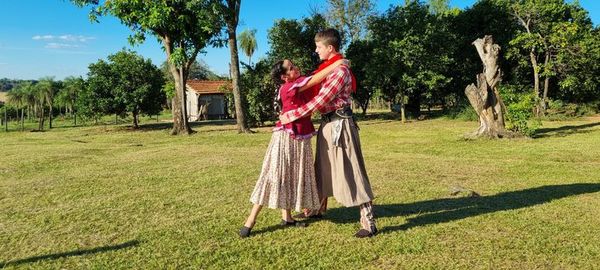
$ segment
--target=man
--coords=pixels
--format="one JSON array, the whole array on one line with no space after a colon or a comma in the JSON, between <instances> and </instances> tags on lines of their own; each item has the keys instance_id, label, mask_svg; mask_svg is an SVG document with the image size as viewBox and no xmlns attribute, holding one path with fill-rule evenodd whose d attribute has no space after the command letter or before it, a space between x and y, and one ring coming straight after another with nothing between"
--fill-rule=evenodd
<instances>
[{"instance_id":1,"label":"man","mask_svg":"<svg viewBox=\"0 0 600 270\"><path fill-rule=\"evenodd\" d=\"M326 211L327 197L334 196L338 202L346 207L360 206L360 223L362 228L354 235L359 238L370 237L377 232L372 205L373 195L364 164L357 127L352 117L351 104L351 92L355 91L356 85L352 74L347 66L339 66L324 81L321 88L316 96L298 109L284 113L280 117L281 123L287 123L303 117L317 110L321 113L322 119L317 136L317 145L315 167L317 186L321 202L321 209L312 216L320 216ZM328 29L318 33L315 37L316 51L321 59L328 63L343 57L339 54L340 36L338 31L334 29ZM306 212L306 217L310 217Z\"/></svg>"}]
</instances>

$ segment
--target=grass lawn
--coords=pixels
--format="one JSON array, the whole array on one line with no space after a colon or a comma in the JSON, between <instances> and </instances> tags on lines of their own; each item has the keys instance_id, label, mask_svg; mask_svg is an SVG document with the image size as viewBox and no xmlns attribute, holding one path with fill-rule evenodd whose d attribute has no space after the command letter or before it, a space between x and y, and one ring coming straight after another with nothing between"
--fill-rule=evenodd
<instances>
[{"instance_id":1,"label":"grass lawn","mask_svg":"<svg viewBox=\"0 0 600 270\"><path fill-rule=\"evenodd\" d=\"M402 124L394 120L372 119L360 122L362 143L367 168L376 197L375 206L380 234L370 239L355 239L352 235L358 228L358 209L342 207L332 199L325 219L313 222L306 228L279 229L280 211L264 209L249 239L240 239L236 234L250 211L249 197L259 173L270 135L269 128L260 128L252 135L238 135L234 125L217 121L195 126L196 133L190 136L170 136L168 125L147 123L141 131L132 131L125 125L58 128L45 132L0 132L0 268L73 269L162 269L185 268L296 269L300 268L371 269L439 268L448 269L588 269L598 267L600 257L600 117L561 122L546 122L535 139L464 141L461 134L477 129L477 123L443 119L435 119ZM481 197L452 196L450 191L457 186L476 191Z\"/></svg>"}]
</instances>

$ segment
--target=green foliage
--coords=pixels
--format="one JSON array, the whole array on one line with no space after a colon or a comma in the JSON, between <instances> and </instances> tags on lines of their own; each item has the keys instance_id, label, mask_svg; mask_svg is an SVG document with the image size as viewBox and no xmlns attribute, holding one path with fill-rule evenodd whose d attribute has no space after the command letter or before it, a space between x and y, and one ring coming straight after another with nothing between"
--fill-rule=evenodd
<instances>
[{"instance_id":1,"label":"green foliage","mask_svg":"<svg viewBox=\"0 0 600 270\"><path fill-rule=\"evenodd\" d=\"M453 55L454 62L448 76L453 78L448 87L448 95L454 95L459 98L458 102L463 102L467 103L464 91L465 87L474 81L476 75L482 71L482 64L478 54L472 44L473 41L486 35L492 35L495 43L501 47L501 52L505 52L509 47L508 43L514 36L518 26L512 17L511 11L507 6L495 3L495 1L485 0L478 1L472 6L459 13L457 16L448 18L450 26L449 31L455 35L456 43ZM513 67L517 66L503 55L498 59L503 75L503 82L512 82L517 73Z\"/></svg>"},{"instance_id":2,"label":"green foliage","mask_svg":"<svg viewBox=\"0 0 600 270\"><path fill-rule=\"evenodd\" d=\"M351 69L357 80L357 91L352 94L353 99L359 104L365 114L371 98L375 92L375 88L378 84L374 81L378 74L374 74L377 70L378 63L375 62L376 59L373 54L374 49L373 47L374 43L366 40L356 40L349 45L345 55L351 62Z\"/></svg>"},{"instance_id":3,"label":"green foliage","mask_svg":"<svg viewBox=\"0 0 600 270\"><path fill-rule=\"evenodd\" d=\"M248 30L248 29L241 32L238 37L239 45L239 46L247 57L248 57L248 65L251 65L251 58L254 53L258 47L255 35L257 30L256 29Z\"/></svg>"},{"instance_id":4,"label":"green foliage","mask_svg":"<svg viewBox=\"0 0 600 270\"><path fill-rule=\"evenodd\" d=\"M171 73L175 81L186 81L189 68L194 62L198 53L208 45L221 45L223 41L220 37L227 18L231 18L228 12L223 8L222 1L218 0L161 1L110 1L84 0L70 0L78 6L92 6L90 17L95 22L100 15L113 15L132 30L132 34L129 38L130 43L140 43L145 40L147 34L153 35L161 42L172 69L178 71ZM188 133L190 129L184 115L183 102L174 102L174 117L180 121L174 121L173 134ZM184 101L184 84L177 90L179 101Z\"/></svg>"},{"instance_id":5,"label":"green foliage","mask_svg":"<svg viewBox=\"0 0 600 270\"><path fill-rule=\"evenodd\" d=\"M506 129L517 132L527 136L532 136L539 127L541 127L540 119L534 118L534 107L539 101L532 92L525 92L517 87L508 85L506 86L501 86L500 91L507 110L505 119L506 121Z\"/></svg>"},{"instance_id":6,"label":"green foliage","mask_svg":"<svg viewBox=\"0 0 600 270\"><path fill-rule=\"evenodd\" d=\"M327 10L325 14L328 24L339 31L341 36L341 44L343 49L347 45L364 37L366 33L368 18L374 14L375 3L371 0L327 0Z\"/></svg>"},{"instance_id":7,"label":"green foliage","mask_svg":"<svg viewBox=\"0 0 600 270\"><path fill-rule=\"evenodd\" d=\"M513 59L517 59L520 66L535 70L539 74L533 74L531 81L538 79L557 80L553 93L548 90L549 95L578 102L586 102L590 99L597 100L597 95L591 94L597 91L599 84L596 74L598 73L598 49L598 40L592 36L593 26L587 12L580 7L577 1L570 3L560 0L523 0L511 3L511 7L514 11L514 15L521 27L510 44L507 56ZM539 98L544 98L541 92Z\"/></svg>"},{"instance_id":8,"label":"green foliage","mask_svg":"<svg viewBox=\"0 0 600 270\"><path fill-rule=\"evenodd\" d=\"M76 111L76 105L78 96L86 87L85 80L81 77L71 77L73 76L65 78L63 82L63 89L58 93L56 101L57 101L57 105L62 106L71 111Z\"/></svg>"},{"instance_id":9,"label":"green foliage","mask_svg":"<svg viewBox=\"0 0 600 270\"><path fill-rule=\"evenodd\" d=\"M248 114L247 117L248 123L252 126L263 125L266 121L275 120L277 115L275 111L274 104L275 97L277 93L278 87L272 80L269 75L271 64L266 60L261 60L253 67L247 66L246 72L241 77L241 85L243 90L243 94Z\"/></svg>"},{"instance_id":10,"label":"green foliage","mask_svg":"<svg viewBox=\"0 0 600 270\"><path fill-rule=\"evenodd\" d=\"M28 82L31 83L37 83L37 81L35 80L21 80L15 79L1 78L0 81L0 92L7 92L18 85L24 83Z\"/></svg>"},{"instance_id":11,"label":"green foliage","mask_svg":"<svg viewBox=\"0 0 600 270\"><path fill-rule=\"evenodd\" d=\"M307 72L315 69L318 63L314 58L311 58L315 49L314 37L318 31L326 28L327 24L324 17L319 14L315 14L311 17L302 19L301 21L283 19L276 21L273 26L268 32L268 39L272 49L268 53L268 59L274 62L278 60L289 59L293 61L295 65L299 67L301 71Z\"/></svg>"},{"instance_id":12,"label":"green foliage","mask_svg":"<svg viewBox=\"0 0 600 270\"><path fill-rule=\"evenodd\" d=\"M565 103L559 100L550 100L548 108L546 115L544 117L545 120L566 120L579 117L586 116L590 116L596 114L600 112L600 107L597 107L600 103L596 102L588 103Z\"/></svg>"},{"instance_id":13,"label":"green foliage","mask_svg":"<svg viewBox=\"0 0 600 270\"><path fill-rule=\"evenodd\" d=\"M572 48L562 53L557 56L558 83L558 87L555 99L560 99L568 102L581 103L587 103L596 101L600 101L600 34L599 27L591 31L581 30L577 33L577 40L575 44L569 46Z\"/></svg>"},{"instance_id":14,"label":"green foliage","mask_svg":"<svg viewBox=\"0 0 600 270\"><path fill-rule=\"evenodd\" d=\"M162 72L148 60L130 51L123 50L108 57L108 62L101 60L89 66L88 81L89 86L86 92L81 95L81 101L86 109L84 113L88 115L115 114L123 116L127 113L132 113L134 120L134 126L137 126L137 118L139 114L154 115L158 113L162 110L161 104L165 98L162 88L164 84L164 80Z\"/></svg>"},{"instance_id":15,"label":"green foliage","mask_svg":"<svg viewBox=\"0 0 600 270\"><path fill-rule=\"evenodd\" d=\"M445 30L449 28L448 21L444 16L435 16L429 13L428 7L418 1L412 1L401 7L392 7L382 15L374 17L369 21L369 28L373 45L374 72L369 81L373 82L375 87L382 89L385 98L392 103L398 103L408 97L407 108L415 117L419 115L422 102L430 104L443 100L441 92L452 80L448 75L453 62L452 53L454 49L450 47L454 38Z\"/></svg>"},{"instance_id":16,"label":"green foliage","mask_svg":"<svg viewBox=\"0 0 600 270\"><path fill-rule=\"evenodd\" d=\"M464 105L466 106L459 106L453 107L446 112L447 117L451 119L455 119L465 121L477 121L480 119L479 118L473 107L469 105Z\"/></svg>"}]
</instances>

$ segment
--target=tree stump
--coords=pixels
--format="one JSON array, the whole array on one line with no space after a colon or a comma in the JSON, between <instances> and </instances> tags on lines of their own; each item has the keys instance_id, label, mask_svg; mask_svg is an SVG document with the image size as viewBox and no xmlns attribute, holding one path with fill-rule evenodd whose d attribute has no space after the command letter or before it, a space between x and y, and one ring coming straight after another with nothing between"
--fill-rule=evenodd
<instances>
[{"instance_id":1,"label":"tree stump","mask_svg":"<svg viewBox=\"0 0 600 270\"><path fill-rule=\"evenodd\" d=\"M515 133L506 130L505 125L504 116L506 109L504 104L499 94L498 85L501 80L502 73L497 63L500 50L500 46L493 43L492 35L486 35L485 37L477 39L472 43L476 48L481 60L483 64L483 72L477 75L477 85L473 84L468 85L465 90L465 94L479 117L480 127L474 132L466 136L468 137L487 137L492 138L515 137Z\"/></svg>"}]
</instances>

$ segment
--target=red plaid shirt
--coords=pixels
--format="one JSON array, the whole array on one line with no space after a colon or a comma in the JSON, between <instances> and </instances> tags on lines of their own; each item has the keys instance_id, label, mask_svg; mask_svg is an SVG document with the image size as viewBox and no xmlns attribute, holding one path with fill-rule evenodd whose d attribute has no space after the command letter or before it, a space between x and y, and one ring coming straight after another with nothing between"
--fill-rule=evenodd
<instances>
[{"instance_id":1,"label":"red plaid shirt","mask_svg":"<svg viewBox=\"0 0 600 270\"><path fill-rule=\"evenodd\" d=\"M317 110L322 114L328 113L340 108L351 105L352 77L349 68L342 65L337 68L329 75L326 78L319 92L315 97L305 104L297 109L282 114L290 119L290 121L294 121L307 115Z\"/></svg>"}]
</instances>

